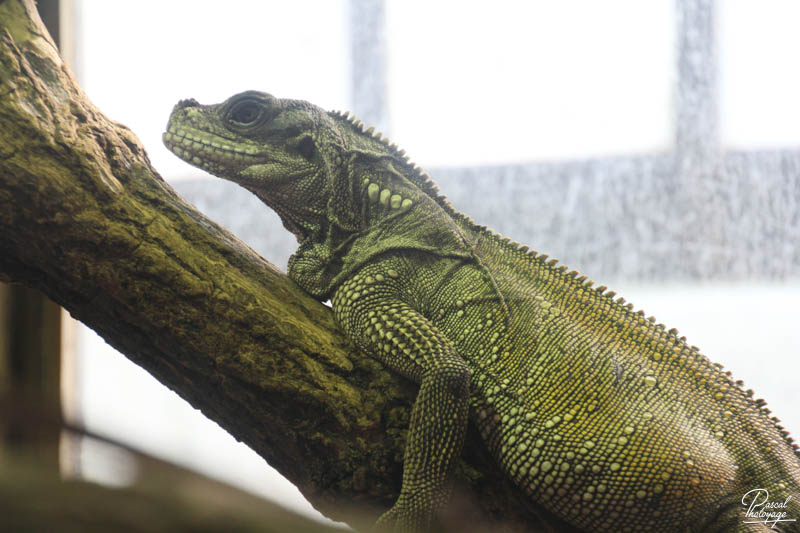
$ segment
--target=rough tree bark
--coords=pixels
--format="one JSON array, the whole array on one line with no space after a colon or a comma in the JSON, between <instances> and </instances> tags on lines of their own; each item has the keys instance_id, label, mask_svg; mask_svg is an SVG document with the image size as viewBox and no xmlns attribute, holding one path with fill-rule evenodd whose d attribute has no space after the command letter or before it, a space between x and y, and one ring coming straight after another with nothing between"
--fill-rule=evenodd
<instances>
[{"instance_id":1,"label":"rough tree bark","mask_svg":"<svg viewBox=\"0 0 800 533\"><path fill-rule=\"evenodd\" d=\"M303 293L280 271L176 195L151 166L139 140L125 127L109 120L88 101L65 66L29 0L0 0L0 279L22 283L40 290L99 333L104 339L250 447L295 484L316 507L330 517L363 527L352 510L356 506L368 522L392 503L399 490L404 436L416 388L357 351L336 328L330 310ZM564 531L573 530L543 511L526 507L524 496L506 482L472 433L459 471L456 498L462 505L449 514L451 530L460 519L506 531Z\"/></svg>"}]
</instances>

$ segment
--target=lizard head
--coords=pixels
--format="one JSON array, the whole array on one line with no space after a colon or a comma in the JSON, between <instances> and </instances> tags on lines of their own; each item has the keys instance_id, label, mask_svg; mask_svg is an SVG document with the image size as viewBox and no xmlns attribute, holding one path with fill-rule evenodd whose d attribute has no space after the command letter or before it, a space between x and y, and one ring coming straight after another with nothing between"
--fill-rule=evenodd
<instances>
[{"instance_id":1,"label":"lizard head","mask_svg":"<svg viewBox=\"0 0 800 533\"><path fill-rule=\"evenodd\" d=\"M248 91L233 96L220 104L202 105L192 99L182 100L174 107L162 138L165 146L183 160L212 174L234 182L250 190L279 213L288 229L301 240L324 223L315 215L322 212L328 200L328 168L325 155L335 151L337 131L327 112L307 102L278 98L258 91Z\"/></svg>"},{"instance_id":2,"label":"lizard head","mask_svg":"<svg viewBox=\"0 0 800 533\"><path fill-rule=\"evenodd\" d=\"M201 105L193 99L182 100L173 108L163 140L168 149L187 162L220 177L248 186L268 187L270 183L316 172L321 163L317 157L315 136L321 110L306 102L279 99L262 92L248 91L234 96L219 105Z\"/></svg>"}]
</instances>

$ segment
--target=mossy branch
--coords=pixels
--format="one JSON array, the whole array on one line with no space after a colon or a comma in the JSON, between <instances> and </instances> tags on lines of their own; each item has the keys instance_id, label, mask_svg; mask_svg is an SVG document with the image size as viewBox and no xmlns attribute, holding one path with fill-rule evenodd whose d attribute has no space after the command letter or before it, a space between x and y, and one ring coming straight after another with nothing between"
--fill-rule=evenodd
<instances>
[{"instance_id":1,"label":"mossy branch","mask_svg":"<svg viewBox=\"0 0 800 533\"><path fill-rule=\"evenodd\" d=\"M43 291L116 348L255 451L299 487L305 496L327 515L361 527L394 501L399 489L404 435L416 388L357 351L336 328L330 310L300 291L283 273L176 195L153 169L138 139L126 128L107 119L88 100L61 59L29 0L0 0L0 250L0 279L24 283ZM505 481L475 437L471 435L456 487L456 501L468 503L450 517L512 531L570 530L551 516L525 508L525 498ZM362 522L351 513L356 506L364 517Z\"/></svg>"}]
</instances>

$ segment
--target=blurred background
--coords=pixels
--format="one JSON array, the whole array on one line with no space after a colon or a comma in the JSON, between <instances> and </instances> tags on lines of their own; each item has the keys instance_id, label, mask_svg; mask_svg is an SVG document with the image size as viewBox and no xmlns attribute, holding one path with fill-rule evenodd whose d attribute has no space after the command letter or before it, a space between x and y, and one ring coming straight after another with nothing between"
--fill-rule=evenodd
<instances>
[{"instance_id":1,"label":"blurred background","mask_svg":"<svg viewBox=\"0 0 800 533\"><path fill-rule=\"evenodd\" d=\"M181 195L282 269L296 245L275 214L242 188L204 174L168 153L159 140L172 106L183 97L214 104L242 90L255 89L351 112L389 136L427 170L459 211L592 277L681 334L764 398L794 436L800 438L800 327L800 97L800 72L795 66L800 43L800 4L793 0L631 0L493 1L325 0L259 1L57 0L38 2L64 55L90 99L109 117L130 127L144 143L155 166ZM143 469L137 450L311 515L316 513L294 488L247 448L39 295L19 287L0 287L0 388L17 392L10 414L0 424L0 440L50 443L63 474L121 488L136 483ZM80 437L70 433L31 436L28 408L58 416L97 435Z\"/></svg>"}]
</instances>

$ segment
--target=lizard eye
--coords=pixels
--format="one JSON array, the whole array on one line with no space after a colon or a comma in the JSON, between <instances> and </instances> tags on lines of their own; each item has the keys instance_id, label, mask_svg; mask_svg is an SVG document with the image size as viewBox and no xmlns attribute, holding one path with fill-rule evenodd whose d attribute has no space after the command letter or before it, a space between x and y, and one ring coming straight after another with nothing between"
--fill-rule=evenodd
<instances>
[{"instance_id":1,"label":"lizard eye","mask_svg":"<svg viewBox=\"0 0 800 533\"><path fill-rule=\"evenodd\" d=\"M229 113L229 119L238 125L245 126L249 126L254 124L259 121L263 113L263 107L256 102L249 100L245 100L233 106Z\"/></svg>"}]
</instances>

